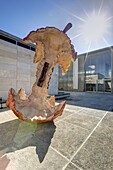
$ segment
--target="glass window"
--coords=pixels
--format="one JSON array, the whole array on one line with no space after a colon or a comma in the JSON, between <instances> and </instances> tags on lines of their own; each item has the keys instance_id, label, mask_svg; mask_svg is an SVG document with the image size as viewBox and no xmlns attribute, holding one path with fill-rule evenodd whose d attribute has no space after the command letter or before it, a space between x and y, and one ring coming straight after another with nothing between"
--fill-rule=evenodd
<instances>
[{"instance_id":1,"label":"glass window","mask_svg":"<svg viewBox=\"0 0 113 170\"><path fill-rule=\"evenodd\" d=\"M59 70L59 90L72 90L73 88L73 65L72 63L68 71L65 75L66 76L62 76L60 67Z\"/></svg>"},{"instance_id":2,"label":"glass window","mask_svg":"<svg viewBox=\"0 0 113 170\"><path fill-rule=\"evenodd\" d=\"M85 76L86 90L89 91L110 91L111 81L111 58L110 51L105 51L97 54L96 53L88 56L86 60L85 67Z\"/></svg>"}]
</instances>

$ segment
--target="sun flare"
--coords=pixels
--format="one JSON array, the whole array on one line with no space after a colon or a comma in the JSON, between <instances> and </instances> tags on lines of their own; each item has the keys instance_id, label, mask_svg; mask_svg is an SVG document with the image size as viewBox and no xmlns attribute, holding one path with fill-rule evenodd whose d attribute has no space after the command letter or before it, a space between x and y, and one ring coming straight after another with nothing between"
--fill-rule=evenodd
<instances>
[{"instance_id":1,"label":"sun flare","mask_svg":"<svg viewBox=\"0 0 113 170\"><path fill-rule=\"evenodd\" d=\"M102 39L102 38L107 32L108 27L107 23L107 19L106 15L102 14L91 13L93 14L87 16L89 17L85 20L87 21L83 23L82 24L80 27L80 33L82 34L83 38L86 42L87 43L97 41L100 39Z\"/></svg>"},{"instance_id":2,"label":"sun flare","mask_svg":"<svg viewBox=\"0 0 113 170\"><path fill-rule=\"evenodd\" d=\"M78 39L78 43L79 42L84 45L86 49L85 51L87 52L86 55L86 59L87 59L89 51L90 51L91 47L95 49L96 48L100 48L101 44L103 44L103 43L107 46L109 46L109 37L113 36L112 35L113 21L113 15L111 15L107 8L104 8L104 0L101 0L99 5L96 7L95 5L93 9L92 7L92 12L86 11L87 10L83 8L84 14L80 13L80 15L78 15L68 10L63 7L59 6L61 5L55 5L59 8L64 11L68 14L73 17L80 22L77 23L77 25L75 31L75 35L73 34L74 32L73 30L72 36L73 35L70 39L73 41Z\"/></svg>"}]
</instances>

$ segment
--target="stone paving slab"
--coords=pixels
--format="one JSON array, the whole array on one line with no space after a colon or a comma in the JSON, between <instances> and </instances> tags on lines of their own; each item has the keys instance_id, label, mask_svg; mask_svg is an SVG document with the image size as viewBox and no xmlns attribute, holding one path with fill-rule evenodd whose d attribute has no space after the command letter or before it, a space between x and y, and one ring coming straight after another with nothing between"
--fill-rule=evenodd
<instances>
[{"instance_id":1,"label":"stone paving slab","mask_svg":"<svg viewBox=\"0 0 113 170\"><path fill-rule=\"evenodd\" d=\"M7 158L11 160L10 161L7 168L9 170L24 170L22 169L29 170L38 170L36 169L41 170L54 170L54 167L57 170L62 169L67 162L68 161L53 150L54 149L49 148L47 155L46 155L44 160L41 164L36 153L36 148L34 147L29 146L29 147L19 150L14 151L16 152L9 153L7 157L9 157Z\"/></svg>"},{"instance_id":2,"label":"stone paving slab","mask_svg":"<svg viewBox=\"0 0 113 170\"><path fill-rule=\"evenodd\" d=\"M92 116L90 116L90 112L89 110L89 114L88 116L88 111L87 109L87 114L84 114L84 110L80 110L82 111L74 114L76 115L70 115L70 117L65 118L65 121L71 123L69 124L77 125L85 129L92 130L96 125L99 121L99 118Z\"/></svg>"},{"instance_id":3,"label":"stone paving slab","mask_svg":"<svg viewBox=\"0 0 113 170\"><path fill-rule=\"evenodd\" d=\"M104 119L103 122L106 126L113 128L113 112L108 112L108 113Z\"/></svg>"},{"instance_id":4,"label":"stone paving slab","mask_svg":"<svg viewBox=\"0 0 113 170\"><path fill-rule=\"evenodd\" d=\"M17 118L11 110L7 110L5 109L4 111L4 108L2 112L0 112L0 123L3 123L8 121L17 119Z\"/></svg>"},{"instance_id":5,"label":"stone paving slab","mask_svg":"<svg viewBox=\"0 0 113 170\"><path fill-rule=\"evenodd\" d=\"M65 170L80 170L76 167L71 163L69 163Z\"/></svg>"},{"instance_id":6,"label":"stone paving slab","mask_svg":"<svg viewBox=\"0 0 113 170\"><path fill-rule=\"evenodd\" d=\"M68 123L64 121L59 121L61 122L56 122L56 134L55 132L54 137L51 144L53 148L54 147L57 150L63 155L69 159L71 158L71 157L78 148L83 142L89 133L89 131L78 126L74 126L73 124L68 124Z\"/></svg>"},{"instance_id":7,"label":"stone paving slab","mask_svg":"<svg viewBox=\"0 0 113 170\"><path fill-rule=\"evenodd\" d=\"M83 108L79 107L81 108L77 107L73 106L75 107L72 109L69 107L68 109L66 106L65 111L65 113L64 111L61 117L60 115L57 119L53 120L56 122L61 120L65 120L66 118L71 116L72 114L73 116L77 113L82 111L80 110L83 110ZM68 105L67 104L67 106L68 106Z\"/></svg>"},{"instance_id":8,"label":"stone paving slab","mask_svg":"<svg viewBox=\"0 0 113 170\"><path fill-rule=\"evenodd\" d=\"M96 138L97 141L103 145L104 146L109 148L107 150L111 149L109 150L113 151L113 128L109 128L103 125L102 126L100 125L97 130L93 133L92 137Z\"/></svg>"},{"instance_id":9,"label":"stone paving slab","mask_svg":"<svg viewBox=\"0 0 113 170\"><path fill-rule=\"evenodd\" d=\"M81 106L76 104L67 104L62 116L55 120L54 122L39 124L38 125L34 124L27 123L17 119L17 118L11 111L7 110L3 110L0 114L0 170L33 170L95 170L113 170L113 137L112 133L113 127L113 113L108 110L113 107L113 96L107 95L101 95L101 105L99 102L98 95L94 95L94 99L92 99L92 95L82 96L78 103L86 100L86 106L89 101L90 108ZM94 109L93 101L94 100L96 107ZM104 104L104 110L102 108ZM75 103L75 101L72 102Z\"/></svg>"},{"instance_id":10,"label":"stone paving slab","mask_svg":"<svg viewBox=\"0 0 113 170\"><path fill-rule=\"evenodd\" d=\"M98 142L96 138L91 137L81 149L78 153L79 154L76 154L72 161L74 163L80 167L84 170L112 170L113 168L113 149L112 151L109 147L109 145L103 145L103 144Z\"/></svg>"}]
</instances>

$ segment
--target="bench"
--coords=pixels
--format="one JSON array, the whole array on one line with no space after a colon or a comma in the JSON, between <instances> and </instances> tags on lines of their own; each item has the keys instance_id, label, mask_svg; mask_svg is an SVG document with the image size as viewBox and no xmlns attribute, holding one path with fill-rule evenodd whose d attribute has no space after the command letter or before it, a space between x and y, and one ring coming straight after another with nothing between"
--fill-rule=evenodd
<instances>
[{"instance_id":1,"label":"bench","mask_svg":"<svg viewBox=\"0 0 113 170\"><path fill-rule=\"evenodd\" d=\"M3 105L1 105L7 103L6 102L6 100L3 100L1 96L0 98L0 104L1 106L0 109L3 109Z\"/></svg>"}]
</instances>

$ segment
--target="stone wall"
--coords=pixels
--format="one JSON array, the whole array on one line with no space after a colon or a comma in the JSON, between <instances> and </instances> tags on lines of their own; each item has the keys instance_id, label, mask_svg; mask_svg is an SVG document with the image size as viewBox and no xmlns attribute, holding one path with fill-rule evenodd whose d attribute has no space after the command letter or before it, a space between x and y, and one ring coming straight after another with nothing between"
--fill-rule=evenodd
<instances>
[{"instance_id":1,"label":"stone wall","mask_svg":"<svg viewBox=\"0 0 113 170\"><path fill-rule=\"evenodd\" d=\"M29 94L31 90L31 88L35 80L36 68L36 64L34 65L33 63L34 51L21 47L5 41L4 40L0 40L0 97L2 97L5 99L7 99L8 90L12 87L13 88L17 91L21 88L23 87L25 90L27 94ZM57 94L58 92L58 70L57 65L54 71L50 82L49 93L50 94Z\"/></svg>"}]
</instances>

